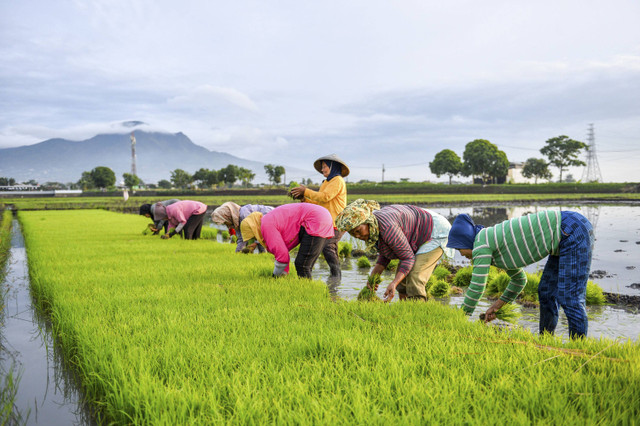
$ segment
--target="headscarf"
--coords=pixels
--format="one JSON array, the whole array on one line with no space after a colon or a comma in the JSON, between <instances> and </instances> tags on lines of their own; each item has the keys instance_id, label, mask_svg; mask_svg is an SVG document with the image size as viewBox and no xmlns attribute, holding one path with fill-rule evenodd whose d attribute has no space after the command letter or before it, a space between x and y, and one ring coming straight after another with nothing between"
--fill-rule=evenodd
<instances>
[{"instance_id":1,"label":"headscarf","mask_svg":"<svg viewBox=\"0 0 640 426\"><path fill-rule=\"evenodd\" d=\"M326 181L330 181L333 177L337 176L341 176L342 172L342 164L336 161L328 160L323 160L324 163L330 168L330 172L328 176L326 177Z\"/></svg>"},{"instance_id":2,"label":"headscarf","mask_svg":"<svg viewBox=\"0 0 640 426\"><path fill-rule=\"evenodd\" d=\"M249 215L241 222L240 227L242 237L243 241L248 242L251 238L256 238L259 243L263 246L265 246L261 230L261 222L263 214L259 212L254 212Z\"/></svg>"},{"instance_id":3,"label":"headscarf","mask_svg":"<svg viewBox=\"0 0 640 426\"><path fill-rule=\"evenodd\" d=\"M379 238L379 228L377 218L373 215L373 211L381 209L379 203L373 200L358 199L346 206L344 210L338 214L335 220L335 224L339 231L346 231L350 233L353 229L363 224L369 224L369 237L365 249L366 253L373 253L376 251L375 247Z\"/></svg>"},{"instance_id":4,"label":"headscarf","mask_svg":"<svg viewBox=\"0 0 640 426\"><path fill-rule=\"evenodd\" d=\"M168 217L166 211L166 207L160 202L158 202L152 206L151 207L151 215L154 220L154 221L167 220L168 220Z\"/></svg>"},{"instance_id":5,"label":"headscarf","mask_svg":"<svg viewBox=\"0 0 640 426\"><path fill-rule=\"evenodd\" d=\"M139 215L153 214L151 212L151 204L142 204L140 207Z\"/></svg>"},{"instance_id":6,"label":"headscarf","mask_svg":"<svg viewBox=\"0 0 640 426\"><path fill-rule=\"evenodd\" d=\"M447 247L457 249L473 249L475 238L477 234L485 226L481 225L476 225L468 214L460 214L455 219L449 232L448 238Z\"/></svg>"},{"instance_id":7,"label":"headscarf","mask_svg":"<svg viewBox=\"0 0 640 426\"><path fill-rule=\"evenodd\" d=\"M232 202L225 202L220 206L213 211L211 215L213 222L220 225L231 223L233 228L238 228L240 225L240 221L239 212L241 207L237 204Z\"/></svg>"}]
</instances>

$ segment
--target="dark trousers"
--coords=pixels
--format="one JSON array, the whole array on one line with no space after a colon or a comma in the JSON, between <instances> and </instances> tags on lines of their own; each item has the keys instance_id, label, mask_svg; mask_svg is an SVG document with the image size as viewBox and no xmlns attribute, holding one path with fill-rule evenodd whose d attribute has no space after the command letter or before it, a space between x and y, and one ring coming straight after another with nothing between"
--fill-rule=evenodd
<instances>
[{"instance_id":1,"label":"dark trousers","mask_svg":"<svg viewBox=\"0 0 640 426\"><path fill-rule=\"evenodd\" d=\"M326 240L326 242L322 252L327 263L330 268L330 276L334 278L340 278L341 274L340 259L338 253L338 243L341 239L344 234L344 231L338 231L337 228L334 232L334 237Z\"/></svg>"},{"instance_id":2,"label":"dark trousers","mask_svg":"<svg viewBox=\"0 0 640 426\"><path fill-rule=\"evenodd\" d=\"M570 338L586 337L588 326L588 320L586 310L586 289L592 257L594 238L593 228L590 222L583 216L578 213L566 211L561 213L561 229L563 234L559 246L559 256L549 255L538 288L540 311L539 331L554 333L558 320L558 305L562 306L567 318Z\"/></svg>"},{"instance_id":3,"label":"dark trousers","mask_svg":"<svg viewBox=\"0 0 640 426\"><path fill-rule=\"evenodd\" d=\"M307 278L311 278L311 272L314 265L326 243L326 238L309 235L303 226L298 233L300 244L295 261L296 272L299 277Z\"/></svg>"},{"instance_id":4,"label":"dark trousers","mask_svg":"<svg viewBox=\"0 0 640 426\"><path fill-rule=\"evenodd\" d=\"M206 212L198 215L192 215L187 221L185 225L182 230L182 235L184 239L193 240L200 238L202 226L204 221L205 215Z\"/></svg>"}]
</instances>

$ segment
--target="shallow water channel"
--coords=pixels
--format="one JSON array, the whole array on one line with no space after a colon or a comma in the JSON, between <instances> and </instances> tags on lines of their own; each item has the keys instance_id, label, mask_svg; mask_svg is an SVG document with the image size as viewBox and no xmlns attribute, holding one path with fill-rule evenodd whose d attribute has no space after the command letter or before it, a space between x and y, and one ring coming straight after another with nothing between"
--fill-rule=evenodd
<instances>
[{"instance_id":1,"label":"shallow water channel","mask_svg":"<svg viewBox=\"0 0 640 426\"><path fill-rule=\"evenodd\" d=\"M92 424L90 416L84 406L73 376L65 367L52 340L47 324L33 308L29 285L28 269L24 242L18 222L13 220L12 241L5 278L2 284L2 290L5 294L0 333L0 379L7 390L12 389L15 393L12 415L7 424L46 425L55 425ZM8 386L7 379L10 375L13 379L14 384Z\"/></svg>"}]
</instances>

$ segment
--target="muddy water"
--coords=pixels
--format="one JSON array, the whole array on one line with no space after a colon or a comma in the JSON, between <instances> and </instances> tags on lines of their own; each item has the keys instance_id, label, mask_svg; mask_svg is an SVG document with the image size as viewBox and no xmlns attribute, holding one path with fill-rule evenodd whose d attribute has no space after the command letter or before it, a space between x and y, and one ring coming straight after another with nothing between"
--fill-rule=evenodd
<instances>
[{"instance_id":1,"label":"muddy water","mask_svg":"<svg viewBox=\"0 0 640 426\"><path fill-rule=\"evenodd\" d=\"M64 367L44 322L33 309L29 287L28 270L24 244L18 223L14 219L12 233L12 244L5 278L2 284L5 305L0 333L0 372L4 378L10 371L13 376L19 378L12 416L12 420L8 424L53 425L91 424L90 416L81 403L82 398L75 385L75 380Z\"/></svg>"}]
</instances>

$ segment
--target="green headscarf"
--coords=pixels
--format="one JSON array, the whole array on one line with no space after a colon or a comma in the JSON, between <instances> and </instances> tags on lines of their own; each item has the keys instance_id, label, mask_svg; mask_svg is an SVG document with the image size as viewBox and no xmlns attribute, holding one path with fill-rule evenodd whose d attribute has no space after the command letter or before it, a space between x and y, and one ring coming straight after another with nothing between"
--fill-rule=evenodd
<instances>
[{"instance_id":1,"label":"green headscarf","mask_svg":"<svg viewBox=\"0 0 640 426\"><path fill-rule=\"evenodd\" d=\"M335 223L339 231L345 231L351 233L352 230L362 224L369 224L369 237L365 249L367 253L372 254L376 252L376 244L379 238L379 228L377 218L373 215L373 211L381 209L379 203L373 200L358 199L346 206L344 210L336 216Z\"/></svg>"}]
</instances>

